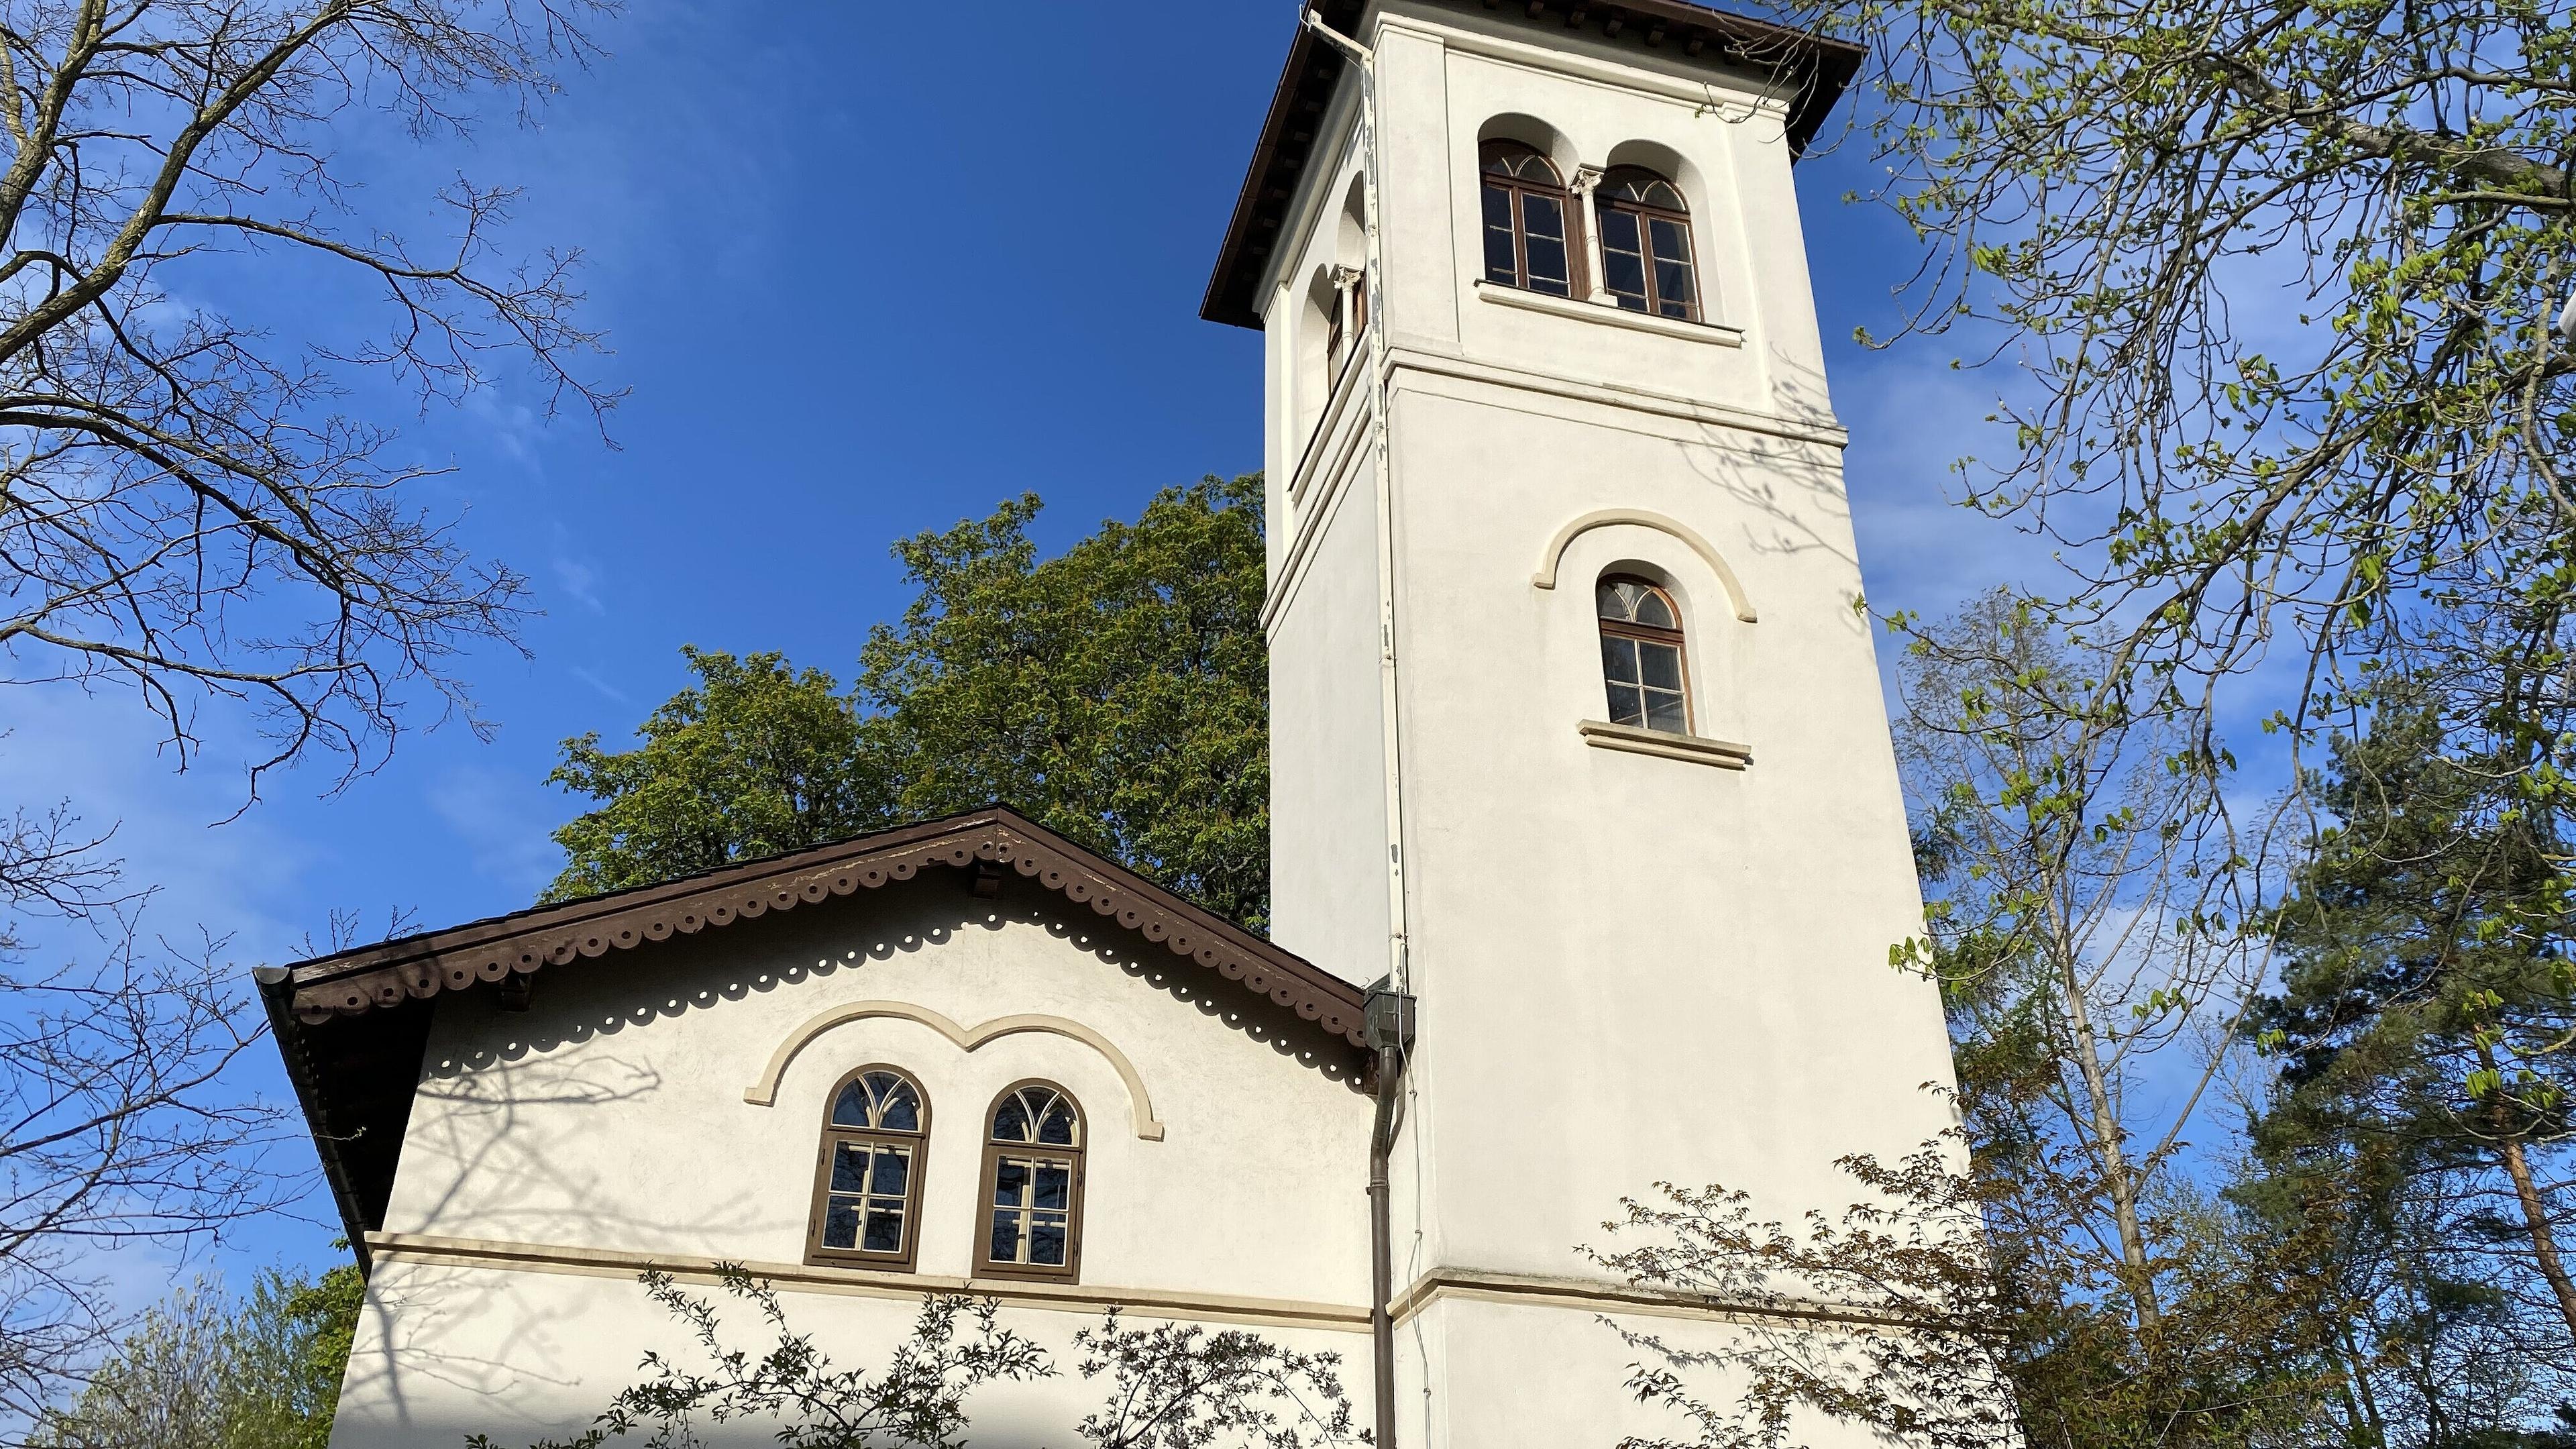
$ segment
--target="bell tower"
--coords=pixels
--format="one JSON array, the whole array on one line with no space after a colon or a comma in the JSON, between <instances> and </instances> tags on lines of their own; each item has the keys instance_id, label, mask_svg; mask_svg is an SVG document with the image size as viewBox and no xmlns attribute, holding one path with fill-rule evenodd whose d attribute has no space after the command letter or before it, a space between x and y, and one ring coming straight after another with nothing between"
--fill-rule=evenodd
<instances>
[{"instance_id":1,"label":"bell tower","mask_svg":"<svg viewBox=\"0 0 2576 1449\"><path fill-rule=\"evenodd\" d=\"M1851 48L1676 0L1315 0L1286 62L1203 314L1265 334L1275 939L1356 983L1391 977L1420 1003L1391 1172L1399 1441L1409 1449L1594 1441L1682 1428L1621 1388L1635 1351L1597 1320L1608 1314L1685 1345L1731 1331L1718 1318L1613 1281L1582 1250L1609 1245L1601 1223L1659 1181L1739 1187L1779 1218L1850 1201L1836 1156L1902 1153L1946 1127L1947 1042L1933 988L1889 968L1889 947L1920 932L1920 909L1840 466L1846 435L1830 405L1791 169L1859 62Z\"/></svg>"}]
</instances>

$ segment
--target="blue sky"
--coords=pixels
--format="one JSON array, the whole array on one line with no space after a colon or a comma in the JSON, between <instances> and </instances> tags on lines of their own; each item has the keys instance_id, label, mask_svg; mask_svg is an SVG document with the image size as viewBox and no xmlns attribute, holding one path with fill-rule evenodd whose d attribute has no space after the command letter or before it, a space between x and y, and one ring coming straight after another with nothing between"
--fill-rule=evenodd
<instances>
[{"instance_id":1,"label":"blue sky","mask_svg":"<svg viewBox=\"0 0 2576 1449\"><path fill-rule=\"evenodd\" d=\"M893 23L879 5L648 4L603 30L610 57L570 82L534 130L497 123L468 143L417 144L367 124L337 134L349 165L388 206L463 172L529 189L508 243L585 248L590 322L610 334L603 380L632 390L606 449L580 419L544 425L537 398L505 385L457 410L391 416L422 463L454 465L433 495L465 511L465 539L530 575L543 613L525 629L532 660L494 648L462 661L495 739L452 726L405 736L387 767L334 795L321 772L278 778L241 818L240 741L216 729L208 756L177 774L129 699L21 689L0 698L0 785L21 801L65 795L92 820L122 820L120 847L136 878L159 887L151 923L162 932L229 934L240 967L292 958L335 909L408 908L432 926L525 906L558 866L548 834L576 805L543 782L561 739L592 729L616 739L685 680L677 648L775 649L846 679L865 629L907 600L887 544L1034 488L1049 502L1040 538L1056 547L1172 483L1259 466L1259 339L1197 320L1199 296L1292 27L1293 0L1190 0L1116 7L1030 0ZM1801 166L1800 185L1837 409L1855 434L1849 466L1872 602L1937 607L2022 556L2002 529L1945 507L1945 468L1973 443L1984 405L1938 343L1868 354L1847 341L1858 323L1885 329L1913 251L1886 214L1839 200L1868 173L1858 145ZM318 1188L305 1214L248 1232L222 1261L319 1260L332 1229ZM266 303L329 308L341 294L282 277ZM284 1092L264 1049L256 1084Z\"/></svg>"}]
</instances>

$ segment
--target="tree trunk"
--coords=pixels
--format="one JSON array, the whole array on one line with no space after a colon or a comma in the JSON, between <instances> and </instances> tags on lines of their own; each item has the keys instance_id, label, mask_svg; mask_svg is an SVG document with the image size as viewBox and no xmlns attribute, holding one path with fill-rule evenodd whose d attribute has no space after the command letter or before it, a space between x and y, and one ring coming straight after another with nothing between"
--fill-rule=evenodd
<instances>
[{"instance_id":1,"label":"tree trunk","mask_svg":"<svg viewBox=\"0 0 2576 1449\"><path fill-rule=\"evenodd\" d=\"M2162 1322L2138 1213L2139 1185L2125 1151L2126 1135L2120 1123L2101 1060L2097 1035L2082 990L2077 957L2059 919L2050 924L2058 939L2052 943L2058 962L2077 1067L2083 1080L2100 1169L2110 1198L2128 1282L2126 1286L2136 1308L2141 1334L2152 1335Z\"/></svg>"},{"instance_id":2,"label":"tree trunk","mask_svg":"<svg viewBox=\"0 0 2576 1449\"><path fill-rule=\"evenodd\" d=\"M2572 1340L2576 1340L2576 1286L2558 1248L2544 1201L2519 1138L2507 1136L2499 1144L2506 1172L2514 1187L2541 1274L2550 1285Z\"/></svg>"}]
</instances>

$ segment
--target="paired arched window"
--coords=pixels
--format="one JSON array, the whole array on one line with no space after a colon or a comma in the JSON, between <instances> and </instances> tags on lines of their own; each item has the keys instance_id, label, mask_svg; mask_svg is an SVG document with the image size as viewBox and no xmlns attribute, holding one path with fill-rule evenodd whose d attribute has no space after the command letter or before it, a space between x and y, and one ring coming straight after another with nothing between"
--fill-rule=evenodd
<instances>
[{"instance_id":1,"label":"paired arched window","mask_svg":"<svg viewBox=\"0 0 2576 1449\"><path fill-rule=\"evenodd\" d=\"M1674 734L1690 734L1683 634L1679 613L1668 591L1644 579L1609 574L1598 582L1596 595L1609 722Z\"/></svg>"},{"instance_id":2,"label":"paired arched window","mask_svg":"<svg viewBox=\"0 0 2576 1449\"><path fill-rule=\"evenodd\" d=\"M843 1080L832 1093L824 1131L811 1248L817 1258L907 1269L915 1261L923 1165L929 1125L929 1103L916 1082L895 1068L880 1065L861 1068Z\"/></svg>"},{"instance_id":3,"label":"paired arched window","mask_svg":"<svg viewBox=\"0 0 2576 1449\"><path fill-rule=\"evenodd\" d=\"M1687 207L1677 186L1643 166L1612 167L1594 190L1604 287L1624 309L1689 320L1698 319L1698 297Z\"/></svg>"},{"instance_id":4,"label":"paired arched window","mask_svg":"<svg viewBox=\"0 0 2576 1449\"><path fill-rule=\"evenodd\" d=\"M1079 1263L1084 1127L1079 1107L1069 1095L1051 1083L1030 1080L1005 1090L988 1116L982 1182L983 1222L978 1226L977 1273L1071 1279Z\"/></svg>"},{"instance_id":5,"label":"paired arched window","mask_svg":"<svg viewBox=\"0 0 2576 1449\"><path fill-rule=\"evenodd\" d=\"M826 1116L809 1247L810 1261L909 1271L916 1261L930 1113L928 1098L914 1078L891 1066L871 1065L851 1073L834 1088ZM1085 1126L1079 1105L1061 1086L1035 1080L1016 1083L1000 1094L983 1120L985 1144L977 1205L975 1272L1072 1281L1079 1267Z\"/></svg>"},{"instance_id":6,"label":"paired arched window","mask_svg":"<svg viewBox=\"0 0 2576 1449\"><path fill-rule=\"evenodd\" d=\"M1484 277L1493 283L1561 296L1573 294L1566 191L1556 167L1535 148L1517 141L1495 140L1481 146Z\"/></svg>"}]
</instances>

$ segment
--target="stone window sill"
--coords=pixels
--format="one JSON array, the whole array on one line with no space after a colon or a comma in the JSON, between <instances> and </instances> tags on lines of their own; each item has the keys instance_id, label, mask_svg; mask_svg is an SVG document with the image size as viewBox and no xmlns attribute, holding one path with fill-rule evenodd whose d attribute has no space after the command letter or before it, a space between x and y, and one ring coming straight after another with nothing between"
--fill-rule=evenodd
<instances>
[{"instance_id":1,"label":"stone window sill","mask_svg":"<svg viewBox=\"0 0 2576 1449\"><path fill-rule=\"evenodd\" d=\"M1746 745L1695 736L1668 733L1586 719L1578 724L1578 731L1589 746L1692 762L1741 771L1750 764L1751 752Z\"/></svg>"},{"instance_id":2,"label":"stone window sill","mask_svg":"<svg viewBox=\"0 0 2576 1449\"><path fill-rule=\"evenodd\" d=\"M1712 345L1740 348L1743 344L1743 328L1679 319L1632 311L1610 303L1563 297L1496 284L1480 278L1473 283L1478 297L1488 302L1633 329Z\"/></svg>"}]
</instances>

